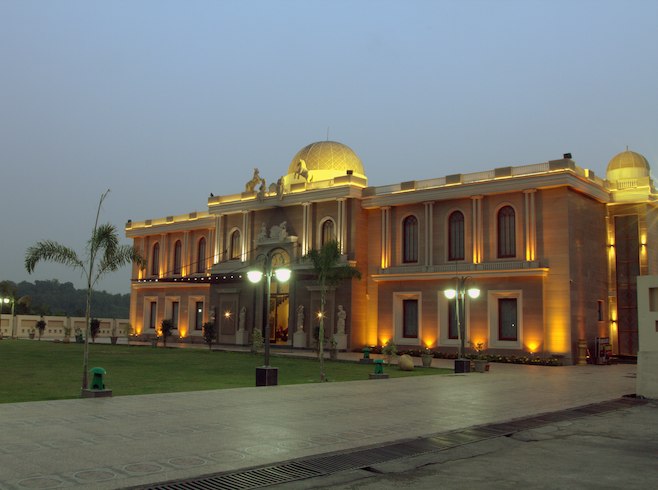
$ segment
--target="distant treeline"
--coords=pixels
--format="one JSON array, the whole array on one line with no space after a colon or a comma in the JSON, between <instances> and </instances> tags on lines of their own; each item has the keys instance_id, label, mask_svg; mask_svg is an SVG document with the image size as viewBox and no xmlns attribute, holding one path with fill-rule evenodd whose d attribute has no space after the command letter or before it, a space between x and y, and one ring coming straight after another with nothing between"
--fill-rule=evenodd
<instances>
[{"instance_id":1,"label":"distant treeline","mask_svg":"<svg viewBox=\"0 0 658 490\"><path fill-rule=\"evenodd\" d=\"M16 299L15 308L15 314L63 315L61 316L84 316L86 305L86 290L76 289L71 282L60 283L57 279L41 281L14 283L10 281L3 281L0 285L0 296L12 296ZM91 312L92 316L100 318L128 318L129 314L130 300L130 294L111 294L104 291L98 291L94 290L92 296L92 305ZM10 305L4 305L2 312L6 314L10 311Z\"/></svg>"}]
</instances>

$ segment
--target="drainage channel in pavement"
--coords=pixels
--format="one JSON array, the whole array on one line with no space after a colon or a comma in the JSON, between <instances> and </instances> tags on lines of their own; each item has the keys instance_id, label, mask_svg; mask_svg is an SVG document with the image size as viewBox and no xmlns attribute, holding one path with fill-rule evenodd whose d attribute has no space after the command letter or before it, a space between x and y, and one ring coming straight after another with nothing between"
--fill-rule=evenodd
<instances>
[{"instance_id":1,"label":"drainage channel in pavement","mask_svg":"<svg viewBox=\"0 0 658 490\"><path fill-rule=\"evenodd\" d=\"M502 436L509 436L517 432L536 428L554 423L618 410L646 403L648 401L632 396L628 396L619 399L587 405L575 408L512 420L507 422L483 425L375 447L363 448L352 451L321 455L264 466L221 473L194 478L135 487L134 490L196 490L253 489L324 476L341 471L361 469L396 459L416 456L427 453L441 451L462 445Z\"/></svg>"}]
</instances>

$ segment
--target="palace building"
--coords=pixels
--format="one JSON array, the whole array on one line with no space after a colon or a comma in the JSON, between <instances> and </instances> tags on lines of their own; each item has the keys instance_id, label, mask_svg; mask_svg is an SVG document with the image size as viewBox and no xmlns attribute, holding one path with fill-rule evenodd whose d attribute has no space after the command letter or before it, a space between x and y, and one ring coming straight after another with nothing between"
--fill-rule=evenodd
<instances>
[{"instance_id":1,"label":"palace building","mask_svg":"<svg viewBox=\"0 0 658 490\"><path fill-rule=\"evenodd\" d=\"M399 346L455 352L460 344L456 303L443 293L460 281L481 291L477 299L466 298L462 314L467 345L482 345L489 353L563 356L566 363L575 362L584 339L592 352L597 338L609 338L613 355L636 356L638 347L636 277L657 273L657 199L648 161L640 154L627 150L610 159L605 178L577 166L569 154L554 161L370 187L364 166L354 150L338 142L324 141L309 144L294 155L285 173L269 186L256 169L242 192L208 198L208 210L126 224L126 234L147 260L145 268L133 267L130 320L135 333L155 335L162 319L172 319L180 339L200 339L204 322L216 323L219 344L249 345L254 328L262 329L268 314L271 343L310 349L316 341L319 315L324 315L326 334L342 349L355 350L392 340ZM329 240L337 241L343 262L360 270L362 279L350 279L331 289L324 312L320 312L320 288L306 254ZM272 277L269 296L262 285L247 281L247 270L262 269L268 259L274 269L285 264L293 273L285 284Z\"/></svg>"}]
</instances>

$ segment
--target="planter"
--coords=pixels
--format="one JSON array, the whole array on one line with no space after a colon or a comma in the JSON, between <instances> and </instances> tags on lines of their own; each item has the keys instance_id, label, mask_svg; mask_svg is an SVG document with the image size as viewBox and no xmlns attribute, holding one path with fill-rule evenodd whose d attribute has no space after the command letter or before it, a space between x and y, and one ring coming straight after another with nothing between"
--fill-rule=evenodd
<instances>
[{"instance_id":1,"label":"planter","mask_svg":"<svg viewBox=\"0 0 658 490\"><path fill-rule=\"evenodd\" d=\"M35 333L29 333L29 337L30 339L34 339L35 337Z\"/></svg>"},{"instance_id":2,"label":"planter","mask_svg":"<svg viewBox=\"0 0 658 490\"><path fill-rule=\"evenodd\" d=\"M76 343L82 344L83 342L84 344L84 338L82 334L77 334L76 337Z\"/></svg>"},{"instance_id":3,"label":"planter","mask_svg":"<svg viewBox=\"0 0 658 490\"><path fill-rule=\"evenodd\" d=\"M70 337L66 336L68 337L64 337L63 339L63 343L70 343Z\"/></svg>"},{"instance_id":4,"label":"planter","mask_svg":"<svg viewBox=\"0 0 658 490\"><path fill-rule=\"evenodd\" d=\"M422 358L422 366L425 367L431 367L433 358L433 356L429 355L423 355Z\"/></svg>"},{"instance_id":5,"label":"planter","mask_svg":"<svg viewBox=\"0 0 658 490\"><path fill-rule=\"evenodd\" d=\"M339 359L338 358L338 351L335 349L331 349L330 352L330 359L335 360Z\"/></svg>"},{"instance_id":6,"label":"planter","mask_svg":"<svg viewBox=\"0 0 658 490\"><path fill-rule=\"evenodd\" d=\"M110 337L111 343L112 345L116 345L118 340L118 337L116 336L112 336Z\"/></svg>"},{"instance_id":7,"label":"planter","mask_svg":"<svg viewBox=\"0 0 658 490\"><path fill-rule=\"evenodd\" d=\"M490 368L489 362L486 360L480 359L476 359L473 361L475 373L476 372L481 372L481 373L489 371L489 366Z\"/></svg>"}]
</instances>

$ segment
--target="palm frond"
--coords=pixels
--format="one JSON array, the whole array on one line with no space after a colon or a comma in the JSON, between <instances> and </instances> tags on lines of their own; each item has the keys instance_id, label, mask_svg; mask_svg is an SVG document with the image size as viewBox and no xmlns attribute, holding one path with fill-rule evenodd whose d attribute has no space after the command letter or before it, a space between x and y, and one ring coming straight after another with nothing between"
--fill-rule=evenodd
<instances>
[{"instance_id":1,"label":"palm frond","mask_svg":"<svg viewBox=\"0 0 658 490\"><path fill-rule=\"evenodd\" d=\"M41 261L49 261L58 263L75 268L85 270L84 264L77 255L75 251L54 241L46 240L38 242L34 245L29 247L26 252L25 259L25 266L28 273L32 273L35 269L36 265Z\"/></svg>"},{"instance_id":2,"label":"palm frond","mask_svg":"<svg viewBox=\"0 0 658 490\"><path fill-rule=\"evenodd\" d=\"M119 245L111 249L111 253L107 253L109 249L105 249L105 253L101 259L93 281L94 284L106 273L115 271L124 266L133 263L137 263L141 265L144 261L144 259L136 248L128 245Z\"/></svg>"}]
</instances>

